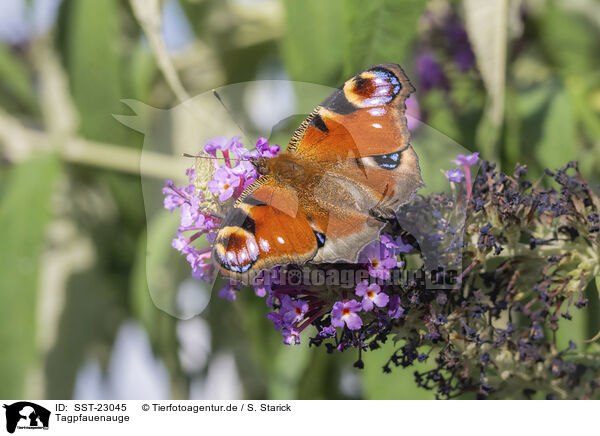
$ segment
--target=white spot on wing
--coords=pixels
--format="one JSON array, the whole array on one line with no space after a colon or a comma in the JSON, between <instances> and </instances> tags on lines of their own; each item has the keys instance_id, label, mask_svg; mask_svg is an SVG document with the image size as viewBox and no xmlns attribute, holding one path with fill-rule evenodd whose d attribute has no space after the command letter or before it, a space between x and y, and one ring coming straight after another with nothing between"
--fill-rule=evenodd
<instances>
[{"instance_id":1,"label":"white spot on wing","mask_svg":"<svg viewBox=\"0 0 600 436\"><path fill-rule=\"evenodd\" d=\"M268 241L264 239L261 238L259 242L259 245L261 249L265 252L269 252L270 248L270 245Z\"/></svg>"},{"instance_id":2,"label":"white spot on wing","mask_svg":"<svg viewBox=\"0 0 600 436\"><path fill-rule=\"evenodd\" d=\"M386 112L387 111L383 108L373 108L368 110L369 114L375 116L380 116L385 114Z\"/></svg>"},{"instance_id":3,"label":"white spot on wing","mask_svg":"<svg viewBox=\"0 0 600 436\"><path fill-rule=\"evenodd\" d=\"M371 107L380 106L385 104L392 100L392 97L388 96L384 96L386 97L374 97L363 100L359 105L361 107Z\"/></svg>"},{"instance_id":4,"label":"white spot on wing","mask_svg":"<svg viewBox=\"0 0 600 436\"><path fill-rule=\"evenodd\" d=\"M375 95L380 96L385 96L389 95L390 91L390 87L388 86L382 86L378 87L375 93Z\"/></svg>"},{"instance_id":5,"label":"white spot on wing","mask_svg":"<svg viewBox=\"0 0 600 436\"><path fill-rule=\"evenodd\" d=\"M254 260L258 257L259 251L258 247L255 241L254 240L250 240L247 244L248 251L252 259Z\"/></svg>"}]
</instances>

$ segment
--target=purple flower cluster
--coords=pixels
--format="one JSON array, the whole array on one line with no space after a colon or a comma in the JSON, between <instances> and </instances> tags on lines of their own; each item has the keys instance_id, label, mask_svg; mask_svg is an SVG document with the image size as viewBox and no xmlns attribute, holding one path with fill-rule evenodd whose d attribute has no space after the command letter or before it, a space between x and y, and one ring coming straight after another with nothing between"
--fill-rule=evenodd
<instances>
[{"instance_id":1,"label":"purple flower cluster","mask_svg":"<svg viewBox=\"0 0 600 436\"><path fill-rule=\"evenodd\" d=\"M433 89L450 90L450 79L446 71L446 67L453 67L461 73L469 71L475 63L475 57L470 45L467 33L459 15L452 8L442 9L438 8L427 10L422 19L424 32L420 41L421 48L416 62L421 90L426 91Z\"/></svg>"},{"instance_id":2,"label":"purple flower cluster","mask_svg":"<svg viewBox=\"0 0 600 436\"><path fill-rule=\"evenodd\" d=\"M586 283L600 267L596 257L583 255L589 245L600 254L598 238L588 217L597 213L600 201L585 182L574 162L556 171L545 171L560 187L560 193L553 189L542 189L525 179L526 168L518 164L512 176L497 172L494 165L484 161L481 165L481 173L475 178L465 227L468 238L463 250L466 268L461 276L461 282L454 289L433 294L423 290L419 292L420 307L410 313L407 319L415 330L426 326L429 332L423 337L407 334L402 337L406 342L391 357L384 370L389 372L392 365L405 367L419 361L419 347L436 343L438 348L435 368L415 373L417 384L426 389L434 389L439 397L449 398L471 392L482 398L509 395L530 399L536 393L545 394L547 398L592 398L598 395L600 375L600 362L594 352L577 352L573 341L565 350L558 350L554 339L557 331L572 319L570 308L584 309L588 302L584 290ZM455 164L475 164L474 158L462 155ZM545 368L536 374L534 383L523 382L537 368ZM503 367L501 376L495 371L499 366ZM434 318L430 313L441 312Z\"/></svg>"},{"instance_id":3,"label":"purple flower cluster","mask_svg":"<svg viewBox=\"0 0 600 436\"><path fill-rule=\"evenodd\" d=\"M208 280L212 277L214 267L210 260L211 254L211 246L198 248L192 243L203 235L210 236L218 226L219 222L216 218L200 210L200 205L204 199L201 193L197 191L195 184L196 174L194 169L188 169L187 173L190 183L184 187L177 187L172 180L168 180L163 188L164 200L164 207L172 212L179 207L180 213L180 225L177 231L177 236L172 242L172 247L184 254L192 269L192 274L195 278Z\"/></svg>"},{"instance_id":4,"label":"purple flower cluster","mask_svg":"<svg viewBox=\"0 0 600 436\"><path fill-rule=\"evenodd\" d=\"M257 179L259 175L251 160L262 156L267 157L272 157L279 153L279 146L275 145L270 146L265 138L258 138L256 145L256 149L251 151L245 148L241 142L239 142L240 137L233 137L229 139L222 137L216 137L207 142L204 148L205 152L214 157L214 162L216 169L213 179L208 182L208 189L214 194L218 196L219 201L223 202L231 198L237 198L245 188ZM220 166L218 152L221 152L224 164Z\"/></svg>"},{"instance_id":5,"label":"purple flower cluster","mask_svg":"<svg viewBox=\"0 0 600 436\"><path fill-rule=\"evenodd\" d=\"M281 330L284 338L284 343L288 345L295 345L300 343L299 335L302 329L297 326L304 318L309 309L309 304L300 299L293 299L288 295L283 295L279 300L280 307L278 312L271 312L267 314L267 318L273 322L277 330Z\"/></svg>"},{"instance_id":6,"label":"purple flower cluster","mask_svg":"<svg viewBox=\"0 0 600 436\"><path fill-rule=\"evenodd\" d=\"M163 191L164 196L164 207L172 212L178 208L180 212L180 224L177 231L177 236L172 242L172 246L185 256L192 269L192 277L208 281L214 279L214 267L211 259L212 243L222 220L211 211L205 208L205 195L200 188L201 181L195 168L189 168L186 172L189 182L186 186L177 187L172 180L166 181ZM204 151L214 158L215 169L213 178L207 184L208 191L216 196L220 202L237 198L246 187L260 177L250 160L259 157L275 157L280 151L279 145L270 145L265 138L259 138L256 143L256 149L251 151L245 148L238 137L227 138L217 137L208 141L204 147ZM219 297L233 301L236 297L236 293L242 286L229 281L218 293ZM204 242L200 239L204 235Z\"/></svg>"},{"instance_id":7,"label":"purple flower cluster","mask_svg":"<svg viewBox=\"0 0 600 436\"><path fill-rule=\"evenodd\" d=\"M553 338L561 322L570 322L573 308L580 310L589 304L584 292L585 282L600 270L599 255L587 255L588 243L599 254L598 229L600 202L578 173L567 174L577 166L573 163L555 172L547 171L561 187L560 191L536 188L524 178L527 170L519 165L512 176L500 173L475 154L457 157L453 163L467 168L458 182L466 182L465 175L472 165L481 164L481 172L474 180L471 195L466 202L467 220L459 228L447 219L447 206L457 203L443 193L416 197L411 205L399 211L398 217L412 216L415 222L432 224L448 234L465 232L460 244L429 245L427 237L416 240L392 223L377 242L368 245L361 254L362 267L368 271L369 278L358 283L353 292L341 290L335 298L324 301L333 289L296 290L296 295L316 301L316 307L327 308L321 317L310 318L318 331L309 344L326 347L327 352L358 350L357 368L364 368L360 353L376 350L392 336L400 344L382 369L390 373L393 366L405 368L429 361L432 367L414 372L417 384L440 398L451 398L470 393L480 398L511 396L529 398L537 392L552 398L592 398L600 392L600 362L594 353L577 352L573 343L565 350L557 350ZM434 290L418 278L392 284L382 282L392 271L438 247L459 255L462 272L451 287ZM523 382L535 371L535 384Z\"/></svg>"},{"instance_id":8,"label":"purple flower cluster","mask_svg":"<svg viewBox=\"0 0 600 436\"><path fill-rule=\"evenodd\" d=\"M444 72L441 65L437 62L433 53L429 51L425 51L420 53L416 61L418 77L423 91L427 91L431 89L438 88L445 89L449 87L449 81Z\"/></svg>"},{"instance_id":9,"label":"purple flower cluster","mask_svg":"<svg viewBox=\"0 0 600 436\"><path fill-rule=\"evenodd\" d=\"M401 236L395 237L384 233L379 240L371 242L360 252L358 264L353 266L367 272L369 278L357 283L353 292L342 290L337 298L328 298L318 289L293 288L276 286L270 293L275 311L268 314L268 318L274 323L277 330L282 330L285 344L300 344L298 334L311 324L317 322L319 331L317 335L318 340L336 336L336 328L343 329L337 347L340 351L348 346L342 337L350 335L352 331L361 329L367 323L371 324L378 321L387 322L401 317L404 312L398 295L392 295L393 290L385 282L390 279L391 270L403 268L406 263L399 258L415 249L410 243L404 241Z\"/></svg>"}]
</instances>

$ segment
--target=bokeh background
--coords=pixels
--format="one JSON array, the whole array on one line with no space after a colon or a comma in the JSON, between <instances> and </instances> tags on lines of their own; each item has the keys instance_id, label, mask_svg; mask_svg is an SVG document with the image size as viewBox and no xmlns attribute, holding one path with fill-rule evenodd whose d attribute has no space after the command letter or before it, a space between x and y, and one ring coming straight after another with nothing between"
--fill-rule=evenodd
<instances>
[{"instance_id":1,"label":"bokeh background","mask_svg":"<svg viewBox=\"0 0 600 436\"><path fill-rule=\"evenodd\" d=\"M173 161L156 155L152 171L140 175L140 156L145 136L114 119L113 114L133 115L122 99L136 100L164 110L213 88L255 79L287 79L335 87L364 67L380 62L401 63L417 88L415 112L421 120L470 151L477 151L509 172L516 162L528 164L532 177L576 159L587 178L595 185L600 175L600 3L594 0L433 0L281 0L1 0L0 27L0 398L97 399L188 398L230 399L432 398L432 394L414 388L411 368L384 375L380 369L394 347L366 354L364 371L353 369L354 355L326 353L322 348L286 347L265 317L265 302L244 291L234 303L213 298L203 313L183 320L158 308L147 287L147 252L175 253L168 244L176 227L147 223L141 180L175 178ZM175 282L166 298L181 306L195 305L194 280L177 281L172 278L188 265L181 257L177 268L155 265L163 287ZM250 97L244 101L256 124L277 122L278 108L291 102L282 96L290 90L270 88L271 97L257 102ZM576 341L592 337L600 328L598 319L581 313L561 331ZM587 290L593 314L599 310L593 282ZM193 131L187 133L192 148L199 146ZM167 134L180 135L174 127Z\"/></svg>"}]
</instances>

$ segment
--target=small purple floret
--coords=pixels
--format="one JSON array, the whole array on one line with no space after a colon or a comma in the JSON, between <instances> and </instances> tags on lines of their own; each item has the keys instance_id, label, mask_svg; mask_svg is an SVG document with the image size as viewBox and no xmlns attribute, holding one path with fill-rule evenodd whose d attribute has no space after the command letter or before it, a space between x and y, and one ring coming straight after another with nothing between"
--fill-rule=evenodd
<instances>
[{"instance_id":1,"label":"small purple floret","mask_svg":"<svg viewBox=\"0 0 600 436\"><path fill-rule=\"evenodd\" d=\"M331 324L335 327L343 327L345 325L351 330L358 330L362 325L362 321L360 317L356 312L360 311L362 307L360 303L355 300L343 300L345 301L335 303L331 312Z\"/></svg>"}]
</instances>

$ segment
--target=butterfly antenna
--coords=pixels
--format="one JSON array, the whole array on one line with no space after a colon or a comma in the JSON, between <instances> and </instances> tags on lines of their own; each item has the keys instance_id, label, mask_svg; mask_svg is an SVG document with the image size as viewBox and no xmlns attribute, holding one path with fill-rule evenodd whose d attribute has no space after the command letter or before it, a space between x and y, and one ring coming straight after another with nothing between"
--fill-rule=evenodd
<instances>
[{"instance_id":1,"label":"butterfly antenna","mask_svg":"<svg viewBox=\"0 0 600 436\"><path fill-rule=\"evenodd\" d=\"M218 158L219 157L213 156L193 155L188 153L182 153L181 156L184 157L189 158L206 159L210 159L214 160L215 159L220 159Z\"/></svg>"},{"instance_id":2,"label":"butterfly antenna","mask_svg":"<svg viewBox=\"0 0 600 436\"><path fill-rule=\"evenodd\" d=\"M214 88L212 92L215 97L220 103L229 115L230 117L239 129L244 135L244 136L248 137L247 133L245 131L241 126L236 120L229 108L227 107L219 94Z\"/></svg>"},{"instance_id":3,"label":"butterfly antenna","mask_svg":"<svg viewBox=\"0 0 600 436\"><path fill-rule=\"evenodd\" d=\"M181 155L182 157L198 159L209 159L213 160L224 159L224 157L209 156L199 155L197 154L195 155L187 153L182 153ZM253 161L253 159L252 159L235 158L236 161Z\"/></svg>"}]
</instances>

